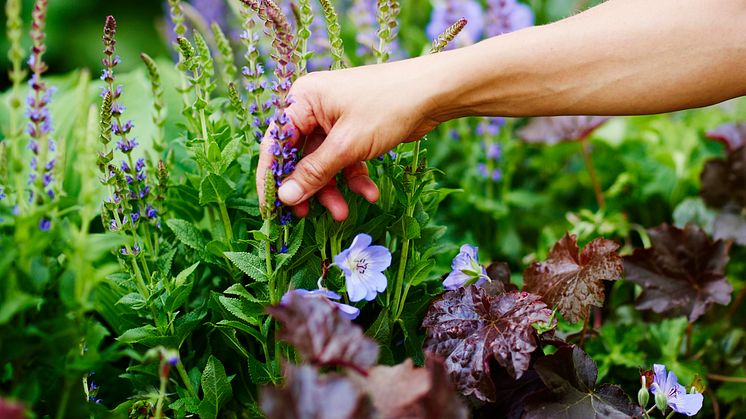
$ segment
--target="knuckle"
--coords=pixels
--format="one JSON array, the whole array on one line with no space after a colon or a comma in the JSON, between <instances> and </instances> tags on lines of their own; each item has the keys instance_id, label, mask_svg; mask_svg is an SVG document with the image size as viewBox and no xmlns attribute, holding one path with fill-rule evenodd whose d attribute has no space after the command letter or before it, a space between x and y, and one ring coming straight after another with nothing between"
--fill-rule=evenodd
<instances>
[{"instance_id":1,"label":"knuckle","mask_svg":"<svg viewBox=\"0 0 746 419\"><path fill-rule=\"evenodd\" d=\"M326 175L327 172L321 162L311 154L302 159L299 164L301 173L305 181L310 184L317 185L321 185L325 184L327 180Z\"/></svg>"}]
</instances>

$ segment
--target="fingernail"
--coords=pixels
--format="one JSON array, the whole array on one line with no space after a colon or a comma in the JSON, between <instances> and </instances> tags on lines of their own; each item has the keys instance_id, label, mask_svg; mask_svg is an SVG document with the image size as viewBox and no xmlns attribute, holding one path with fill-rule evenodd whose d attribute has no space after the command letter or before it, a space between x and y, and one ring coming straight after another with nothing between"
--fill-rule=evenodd
<instances>
[{"instance_id":1,"label":"fingernail","mask_svg":"<svg viewBox=\"0 0 746 419\"><path fill-rule=\"evenodd\" d=\"M303 192L300 186L295 180L289 180L283 184L278 191L278 196L281 201L288 205L295 205L300 201L303 196Z\"/></svg>"}]
</instances>

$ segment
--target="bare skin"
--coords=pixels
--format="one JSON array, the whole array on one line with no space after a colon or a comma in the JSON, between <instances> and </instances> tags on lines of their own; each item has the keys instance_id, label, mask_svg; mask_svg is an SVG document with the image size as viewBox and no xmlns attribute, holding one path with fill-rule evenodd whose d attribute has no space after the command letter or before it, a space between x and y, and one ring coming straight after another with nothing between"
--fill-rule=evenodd
<instances>
[{"instance_id":1,"label":"bare skin","mask_svg":"<svg viewBox=\"0 0 746 419\"><path fill-rule=\"evenodd\" d=\"M336 220L345 220L349 208L333 180L337 173L344 172L349 189L374 203L379 197L378 188L369 177L365 163L404 142L417 140L444 121L465 116L633 115L659 113L708 105L746 94L746 0L610 0L582 13L552 24L523 30L489 39L465 48L397 62L328 72L312 73L297 80L290 91L295 101L286 111L305 140L304 154L295 171L279 188L279 198L299 216L308 214L308 200L315 196ZM269 139L264 137L256 184L262 198L264 187L264 171L270 164Z\"/></svg>"}]
</instances>

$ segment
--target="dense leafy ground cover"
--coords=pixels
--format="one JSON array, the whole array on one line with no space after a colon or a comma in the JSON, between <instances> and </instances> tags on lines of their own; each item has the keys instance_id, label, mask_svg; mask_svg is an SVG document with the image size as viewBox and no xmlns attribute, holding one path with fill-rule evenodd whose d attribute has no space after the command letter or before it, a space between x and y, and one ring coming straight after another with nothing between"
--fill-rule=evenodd
<instances>
[{"instance_id":1,"label":"dense leafy ground cover","mask_svg":"<svg viewBox=\"0 0 746 419\"><path fill-rule=\"evenodd\" d=\"M47 77L44 64L46 0L36 1L32 19L19 0L6 0L10 88L2 95L0 172L0 417L299 417L663 417L676 414L736 418L746 410L745 332L746 156L743 101L669 115L628 118L568 117L525 120L463 119L444 124L422 141L406 144L368 164L383 194L374 205L344 191L352 202L349 220L338 224L316 206L307 219L296 219L275 203L275 188L269 188L262 208L254 184L259 140L270 125L276 159L268 184L280 184L304 151L287 141L292 125L283 114L292 82L307 71L386 61L466 44L567 13L552 2L436 2L428 28L409 24L415 11L395 1L332 3L326 0L276 5L268 0L218 2L224 13L213 15L217 3L168 1L170 41L176 61L120 54L115 19L102 17L101 78L92 81L89 69ZM27 48L22 19L31 23L32 48ZM139 60L134 71L119 73L120 63Z\"/></svg>"}]
</instances>

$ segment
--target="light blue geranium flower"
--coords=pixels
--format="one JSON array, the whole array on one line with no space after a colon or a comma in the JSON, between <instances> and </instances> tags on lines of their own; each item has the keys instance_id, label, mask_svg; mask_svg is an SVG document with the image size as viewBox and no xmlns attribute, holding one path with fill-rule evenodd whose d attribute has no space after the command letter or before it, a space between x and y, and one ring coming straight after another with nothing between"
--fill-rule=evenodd
<instances>
[{"instance_id":1,"label":"light blue geranium flower","mask_svg":"<svg viewBox=\"0 0 746 419\"><path fill-rule=\"evenodd\" d=\"M692 388L691 393L687 393L686 389L678 383L676 375L672 372L666 373L666 366L659 364L654 364L654 381L650 389L652 393L656 396L656 404L660 410L663 399L673 411L690 416L696 415L702 407L703 401L703 395Z\"/></svg>"},{"instance_id":2,"label":"light blue geranium flower","mask_svg":"<svg viewBox=\"0 0 746 419\"><path fill-rule=\"evenodd\" d=\"M334 264L343 271L346 281L347 292L351 301L356 302L364 299L368 301L375 299L376 295L386 289L387 279L382 272L391 265L391 253L386 247L377 245L371 246L372 239L369 235L360 233L354 238L351 246L334 257Z\"/></svg>"},{"instance_id":3,"label":"light blue geranium flower","mask_svg":"<svg viewBox=\"0 0 746 419\"><path fill-rule=\"evenodd\" d=\"M452 260L452 272L447 276L443 282L443 286L448 290L454 290L466 285L473 283L480 285L489 279L486 272L485 268L480 265L478 261L478 248L465 243L460 249L460 253Z\"/></svg>"}]
</instances>

